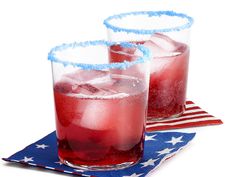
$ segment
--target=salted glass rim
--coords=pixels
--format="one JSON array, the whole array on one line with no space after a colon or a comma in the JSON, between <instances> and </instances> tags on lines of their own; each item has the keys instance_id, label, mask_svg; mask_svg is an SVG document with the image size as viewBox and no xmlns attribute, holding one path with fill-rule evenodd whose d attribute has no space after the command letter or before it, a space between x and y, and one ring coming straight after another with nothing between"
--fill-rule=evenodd
<instances>
[{"instance_id":1,"label":"salted glass rim","mask_svg":"<svg viewBox=\"0 0 236 177\"><path fill-rule=\"evenodd\" d=\"M172 11L134 11L136 12L131 12L116 14L112 16L110 16L103 21L103 23L107 28L112 30L115 32L122 32L140 34L144 34L142 35L149 34L159 33L170 32L179 31L190 28L192 25L194 21L193 18L183 13L180 13ZM112 20L119 20L129 16L137 16L139 15L146 15L149 17L153 17L157 16L160 17L163 15L164 15L172 17L177 17L188 20L187 21L187 22L182 25L169 28L146 29L142 29L126 28L117 26L112 24Z\"/></svg>"},{"instance_id":2,"label":"salted glass rim","mask_svg":"<svg viewBox=\"0 0 236 177\"><path fill-rule=\"evenodd\" d=\"M115 69L125 69L130 67L136 64L144 63L149 60L151 59L150 53L149 49L141 45L127 42L114 42L102 40L93 40L95 41L90 41L78 42L68 43L56 46L57 47L52 48L48 54L48 60L52 62L64 64L62 65L66 66L70 65L71 66L77 67L84 70L94 70ZM93 64L79 63L70 61L66 61L59 59L61 58L56 57L56 52L61 52L70 48L86 47L95 46L102 46L100 45L107 47L114 45L119 45L123 47L124 48L136 48L140 51L142 56L133 61L129 61L119 62L100 64Z\"/></svg>"}]
</instances>

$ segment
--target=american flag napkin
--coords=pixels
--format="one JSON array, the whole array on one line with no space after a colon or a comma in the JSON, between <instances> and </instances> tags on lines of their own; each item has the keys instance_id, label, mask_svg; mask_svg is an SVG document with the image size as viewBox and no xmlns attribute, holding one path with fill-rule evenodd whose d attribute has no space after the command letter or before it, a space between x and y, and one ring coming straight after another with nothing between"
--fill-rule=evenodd
<instances>
[{"instance_id":1,"label":"american flag napkin","mask_svg":"<svg viewBox=\"0 0 236 177\"><path fill-rule=\"evenodd\" d=\"M168 120L164 120L152 121L148 121L147 124L146 129L147 127L147 131L156 131L174 129L183 128L196 127L201 126L216 125L223 124L223 122L219 119L211 115L195 104L194 102L190 101L186 101L186 109L182 116Z\"/></svg>"},{"instance_id":2,"label":"american flag napkin","mask_svg":"<svg viewBox=\"0 0 236 177\"><path fill-rule=\"evenodd\" d=\"M6 161L19 163L35 167L38 167L59 172L81 176L90 177L139 177L143 177L147 175L160 166L162 162L171 157L177 153L185 147L195 137L195 133L168 132L158 132L146 133L145 139L144 156L141 161L137 164L131 167L122 170L112 171L99 171L101 172L84 171L76 169L63 165L59 160L57 156L57 150L56 135L54 131L40 140L28 146L22 150L16 153L8 158L2 158Z\"/></svg>"}]
</instances>

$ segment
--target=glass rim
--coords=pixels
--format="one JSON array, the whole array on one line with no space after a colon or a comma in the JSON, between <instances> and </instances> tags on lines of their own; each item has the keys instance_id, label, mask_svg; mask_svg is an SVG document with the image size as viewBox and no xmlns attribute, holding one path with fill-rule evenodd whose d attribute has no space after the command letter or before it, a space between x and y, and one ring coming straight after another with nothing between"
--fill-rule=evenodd
<instances>
[{"instance_id":1,"label":"glass rim","mask_svg":"<svg viewBox=\"0 0 236 177\"><path fill-rule=\"evenodd\" d=\"M84 70L94 70L115 69L125 69L130 67L136 64L144 63L147 61L151 60L150 51L149 49L141 45L127 42L114 42L102 40L96 40L92 41L76 42L63 44L52 48L48 54L48 60L52 62L64 64L62 65L66 66L70 65L71 66L80 68ZM100 64L90 64L73 62L69 61L65 61L61 60L55 56L56 53L70 48L85 47L96 46L100 46L102 45L108 47L114 45L120 45L125 48L129 48L134 47L138 49L141 52L143 56L137 58L137 59L133 61L129 61L119 62Z\"/></svg>"},{"instance_id":2,"label":"glass rim","mask_svg":"<svg viewBox=\"0 0 236 177\"><path fill-rule=\"evenodd\" d=\"M147 34L151 34L158 33L179 31L190 28L192 25L194 21L193 18L183 13L180 13L172 11L136 11L134 12L130 12L118 14L116 14L112 16L110 16L103 21L103 23L106 27L107 28L112 30L115 32L123 32L139 34L143 34L143 35ZM180 26L177 26L169 28L151 29L136 29L119 27L115 25L114 25L109 21L114 20L121 19L131 15L133 16L144 15L148 15L148 17L159 16L166 15L172 17L179 17L183 19L187 19L187 22L184 24Z\"/></svg>"}]
</instances>

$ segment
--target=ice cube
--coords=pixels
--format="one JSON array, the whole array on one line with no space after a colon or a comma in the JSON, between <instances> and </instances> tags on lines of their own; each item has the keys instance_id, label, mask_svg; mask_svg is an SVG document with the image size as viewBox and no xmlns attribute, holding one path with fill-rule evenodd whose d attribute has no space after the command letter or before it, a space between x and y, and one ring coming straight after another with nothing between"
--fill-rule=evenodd
<instances>
[{"instance_id":1,"label":"ice cube","mask_svg":"<svg viewBox=\"0 0 236 177\"><path fill-rule=\"evenodd\" d=\"M81 98L99 99L113 99L122 98L128 96L129 96L129 94L121 92L122 91L118 91L115 89L111 87L114 85L110 85L114 83L107 82L107 83L98 84L98 85L87 84L75 85L73 86L72 95Z\"/></svg>"},{"instance_id":2,"label":"ice cube","mask_svg":"<svg viewBox=\"0 0 236 177\"><path fill-rule=\"evenodd\" d=\"M142 85L143 87L142 83L143 84L141 80L135 77L124 75L116 75L116 80L118 81L114 83L114 88L117 92L122 93L126 93L127 95L130 94L136 94L140 92L142 89L143 91ZM133 71L132 69L131 71Z\"/></svg>"},{"instance_id":3,"label":"ice cube","mask_svg":"<svg viewBox=\"0 0 236 177\"><path fill-rule=\"evenodd\" d=\"M89 94L94 94L98 92L99 92L99 88L97 88L90 84L83 84L79 85L74 85L73 88L73 93L80 93L87 94L91 95Z\"/></svg>"},{"instance_id":4,"label":"ice cube","mask_svg":"<svg viewBox=\"0 0 236 177\"><path fill-rule=\"evenodd\" d=\"M106 74L106 75L99 76L93 79L88 81L89 84L93 84L96 85L105 83L106 84L111 84L112 85L114 81L112 79L110 74Z\"/></svg>"},{"instance_id":5,"label":"ice cube","mask_svg":"<svg viewBox=\"0 0 236 177\"><path fill-rule=\"evenodd\" d=\"M73 84L72 83L65 80L62 80L60 81L56 83L55 82L54 89L56 91L62 93L70 93L72 90Z\"/></svg>"},{"instance_id":6,"label":"ice cube","mask_svg":"<svg viewBox=\"0 0 236 177\"><path fill-rule=\"evenodd\" d=\"M175 62L174 58L169 58L171 57L180 54L179 50L178 52L179 46L179 44L168 37L162 34L156 33L151 36L150 40L146 41L143 45L148 48L152 53L153 60L152 61L150 73L152 74L155 72L158 74L160 71L169 66L174 62Z\"/></svg>"},{"instance_id":7,"label":"ice cube","mask_svg":"<svg viewBox=\"0 0 236 177\"><path fill-rule=\"evenodd\" d=\"M95 85L94 85L87 83L79 84L74 80L70 78L66 77L63 77L60 81L55 84L54 89L62 93L70 93L75 94L79 93L87 95L95 94L100 93L98 94L103 94L101 93L105 91L101 89ZM96 82L100 83L103 82L98 80L101 78L98 78L94 79L93 83ZM105 81L104 79L101 80Z\"/></svg>"},{"instance_id":8,"label":"ice cube","mask_svg":"<svg viewBox=\"0 0 236 177\"><path fill-rule=\"evenodd\" d=\"M88 83L103 82L110 79L110 75L108 71L94 70L77 70L76 72L70 73L63 76L62 79L66 79L69 80L75 84L81 84ZM99 78L101 79L98 79Z\"/></svg>"},{"instance_id":9,"label":"ice cube","mask_svg":"<svg viewBox=\"0 0 236 177\"><path fill-rule=\"evenodd\" d=\"M134 105L138 102L132 102L134 103L129 106L129 109L125 109L125 111L120 111L116 113L116 125L119 125L115 127L114 132L116 136L115 137L117 143L114 147L119 150L126 151L131 149L140 142L144 128L144 120L145 110L144 108L138 109L137 110L137 105ZM135 97L135 99L131 101L137 101Z\"/></svg>"},{"instance_id":10,"label":"ice cube","mask_svg":"<svg viewBox=\"0 0 236 177\"><path fill-rule=\"evenodd\" d=\"M160 46L163 50L168 51L175 51L177 49L178 45L175 44L178 43L167 36L163 34L157 33L156 33L152 35L150 39L150 41L154 42L156 45Z\"/></svg>"},{"instance_id":11,"label":"ice cube","mask_svg":"<svg viewBox=\"0 0 236 177\"><path fill-rule=\"evenodd\" d=\"M143 45L143 46L148 48L152 54L152 56L153 58L158 57L163 57L169 54L168 53L168 52L162 49L160 46L156 45L157 44L150 40L148 41L146 41Z\"/></svg>"},{"instance_id":12,"label":"ice cube","mask_svg":"<svg viewBox=\"0 0 236 177\"><path fill-rule=\"evenodd\" d=\"M113 106L111 102L102 100L93 100L87 104L85 110L84 110L82 118L80 122L80 125L83 127L94 130L105 130L110 128L112 124L113 117L112 112L113 114L112 108Z\"/></svg>"},{"instance_id":13,"label":"ice cube","mask_svg":"<svg viewBox=\"0 0 236 177\"><path fill-rule=\"evenodd\" d=\"M112 86L115 80L112 80L110 73L108 71L90 70L89 71L85 70L77 70L76 72L70 73L62 76L61 80L55 85L55 87L58 91L59 89L64 93L71 93L75 94L79 93L87 95L96 94L99 92L99 94L106 94L103 92L107 92L108 91L102 89L104 84L107 88L107 86Z\"/></svg>"},{"instance_id":14,"label":"ice cube","mask_svg":"<svg viewBox=\"0 0 236 177\"><path fill-rule=\"evenodd\" d=\"M156 33L152 35L150 39L143 44L146 47L150 49L154 58L157 57L162 57L175 56L181 53L181 52L178 51L180 45L181 44L173 40L167 36L159 33Z\"/></svg>"},{"instance_id":15,"label":"ice cube","mask_svg":"<svg viewBox=\"0 0 236 177\"><path fill-rule=\"evenodd\" d=\"M90 92L85 93L83 92L84 93L81 92L75 95L72 95L80 98L95 99L118 99L123 98L129 96L129 94L125 93L119 93L113 90L106 90L102 89L97 92L98 93L93 94Z\"/></svg>"}]
</instances>

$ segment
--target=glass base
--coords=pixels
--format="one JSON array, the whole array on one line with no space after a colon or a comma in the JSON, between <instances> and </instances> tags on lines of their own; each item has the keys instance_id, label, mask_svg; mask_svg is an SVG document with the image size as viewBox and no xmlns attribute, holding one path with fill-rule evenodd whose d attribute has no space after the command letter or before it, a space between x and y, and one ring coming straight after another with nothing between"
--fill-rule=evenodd
<instances>
[{"instance_id":1,"label":"glass base","mask_svg":"<svg viewBox=\"0 0 236 177\"><path fill-rule=\"evenodd\" d=\"M127 162L119 164L111 165L85 165L73 164L67 161L68 160L63 160L63 159L59 157L60 161L64 164L70 167L78 169L84 171L105 171L118 170L122 169L127 168L136 164L141 160L141 158L135 162Z\"/></svg>"},{"instance_id":2,"label":"glass base","mask_svg":"<svg viewBox=\"0 0 236 177\"><path fill-rule=\"evenodd\" d=\"M174 119L181 116L184 112L183 110L182 112L175 114L169 117L147 117L147 121L149 122L153 122L163 120L173 120L171 119L175 120Z\"/></svg>"}]
</instances>

